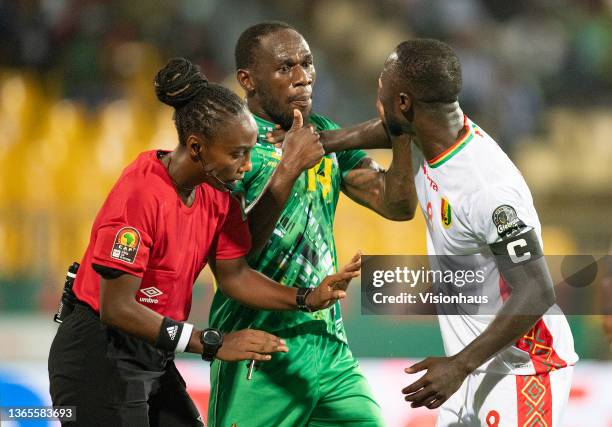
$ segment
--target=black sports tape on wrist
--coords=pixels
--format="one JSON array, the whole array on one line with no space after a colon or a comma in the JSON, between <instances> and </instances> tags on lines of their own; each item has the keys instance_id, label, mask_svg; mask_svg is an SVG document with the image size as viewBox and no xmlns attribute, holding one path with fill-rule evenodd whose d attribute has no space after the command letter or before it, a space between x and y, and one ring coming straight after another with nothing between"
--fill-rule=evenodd
<instances>
[{"instance_id":1,"label":"black sports tape on wrist","mask_svg":"<svg viewBox=\"0 0 612 427\"><path fill-rule=\"evenodd\" d=\"M164 317L160 329L155 345L158 348L162 350L174 352L176 350L184 325L182 322L178 322L171 319L167 317Z\"/></svg>"}]
</instances>

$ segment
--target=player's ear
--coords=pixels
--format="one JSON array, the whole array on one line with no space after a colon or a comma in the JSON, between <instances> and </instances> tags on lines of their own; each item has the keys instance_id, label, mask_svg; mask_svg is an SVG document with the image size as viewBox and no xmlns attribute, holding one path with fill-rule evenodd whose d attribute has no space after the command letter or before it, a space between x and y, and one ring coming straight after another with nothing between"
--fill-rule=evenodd
<instances>
[{"instance_id":1,"label":"player's ear","mask_svg":"<svg viewBox=\"0 0 612 427\"><path fill-rule=\"evenodd\" d=\"M400 92L398 99L399 108L402 115L411 123L414 119L414 112L412 98L408 93Z\"/></svg>"},{"instance_id":2,"label":"player's ear","mask_svg":"<svg viewBox=\"0 0 612 427\"><path fill-rule=\"evenodd\" d=\"M401 112L405 114L411 109L412 105L412 100L409 94L402 92L399 95L399 107Z\"/></svg>"},{"instance_id":3,"label":"player's ear","mask_svg":"<svg viewBox=\"0 0 612 427\"><path fill-rule=\"evenodd\" d=\"M239 69L236 74L237 80L240 85L247 94L252 93L255 89L255 84L250 72L244 69Z\"/></svg>"}]
</instances>

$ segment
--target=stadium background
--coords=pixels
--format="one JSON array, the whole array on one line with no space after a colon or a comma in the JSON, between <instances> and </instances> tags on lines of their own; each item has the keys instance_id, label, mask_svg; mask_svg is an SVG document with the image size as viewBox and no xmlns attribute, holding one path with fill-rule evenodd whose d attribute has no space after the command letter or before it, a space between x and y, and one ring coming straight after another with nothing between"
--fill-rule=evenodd
<instances>
[{"instance_id":1,"label":"stadium background","mask_svg":"<svg viewBox=\"0 0 612 427\"><path fill-rule=\"evenodd\" d=\"M612 234L612 143L612 0L525 0L396 0L374 1L155 0L124 2L115 0L0 0L0 287L0 407L22 401L47 402L45 360L55 327L51 322L68 264L83 255L94 215L121 170L142 150L173 147L176 140L170 109L156 101L151 78L170 56L184 56L200 65L209 78L239 91L234 78L233 49L239 33L249 25L267 19L286 20L302 32L314 52L317 77L314 92L314 109L345 126L373 117L376 81L384 60L398 42L414 36L442 38L455 48L463 64L464 88L460 101L465 112L495 138L517 164L531 188L542 223L546 254L609 254ZM402 407L399 389L408 382L399 375L406 362L395 358L418 358L443 352L435 318L424 317L361 316L359 286L355 281L342 308L352 350L361 359L380 399L391 407L390 426L431 425L431 414ZM359 247L366 254L425 254L424 223L420 213L411 223L395 223L384 220L342 197L334 225L341 263ZM612 426L610 349L598 316L575 316L570 319L582 367L578 369L570 407L590 414L592 426ZM192 320L204 326L212 296L211 275L204 272L195 287ZM206 367L187 356L183 365L201 405L207 393ZM382 164L389 165L389 152L375 151L370 154ZM577 415L574 422L570 412L567 426L584 425Z\"/></svg>"}]
</instances>

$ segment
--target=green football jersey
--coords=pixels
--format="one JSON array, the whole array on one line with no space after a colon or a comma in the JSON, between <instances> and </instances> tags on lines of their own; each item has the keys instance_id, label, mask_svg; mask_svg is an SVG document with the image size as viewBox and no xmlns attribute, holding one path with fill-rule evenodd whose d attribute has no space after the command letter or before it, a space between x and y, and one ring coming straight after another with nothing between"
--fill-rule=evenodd
<instances>
[{"instance_id":1,"label":"green football jersey","mask_svg":"<svg viewBox=\"0 0 612 427\"><path fill-rule=\"evenodd\" d=\"M307 287L317 286L326 276L334 273L338 270L336 250L333 233L334 216L341 189L342 177L357 165L367 154L359 149L325 155L316 166L302 173L296 181L288 200L271 236L261 252L248 258L250 266L272 279L286 286ZM278 333L283 330L299 328L307 322L319 321L322 329L346 342L346 337L342 323L339 303L328 309L313 313L295 312L276 312L252 310L225 296L218 289L214 297L210 314L210 326L225 331L237 330L249 327ZM258 140L251 154L252 168L237 187L239 191L243 191L248 205L255 201L270 179L282 156L281 150L266 142L266 133L274 130L274 124L254 116L258 126ZM323 116L312 114L309 120L318 131L338 129L338 125ZM249 286L249 282L242 285Z\"/></svg>"}]
</instances>

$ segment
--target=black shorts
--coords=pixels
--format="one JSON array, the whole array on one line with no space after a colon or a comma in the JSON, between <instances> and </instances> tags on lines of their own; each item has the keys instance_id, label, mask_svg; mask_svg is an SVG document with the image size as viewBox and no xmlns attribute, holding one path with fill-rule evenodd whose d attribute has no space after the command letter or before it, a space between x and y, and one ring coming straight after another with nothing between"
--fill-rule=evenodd
<instances>
[{"instance_id":1,"label":"black shorts","mask_svg":"<svg viewBox=\"0 0 612 427\"><path fill-rule=\"evenodd\" d=\"M168 426L205 426L193 402L187 393L185 383L173 362L173 354L159 350L143 340L129 335L102 323L96 313L83 304L77 304L74 310L59 327L51 347L48 364L51 396L54 406L76 406L76 421L64 423L65 426L127 426L131 427Z\"/></svg>"}]
</instances>

